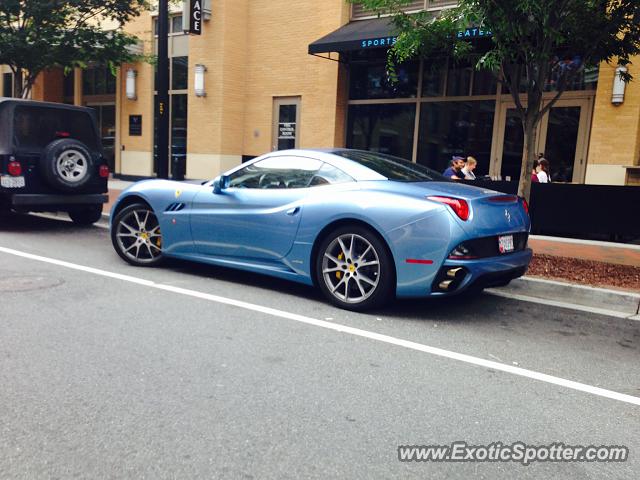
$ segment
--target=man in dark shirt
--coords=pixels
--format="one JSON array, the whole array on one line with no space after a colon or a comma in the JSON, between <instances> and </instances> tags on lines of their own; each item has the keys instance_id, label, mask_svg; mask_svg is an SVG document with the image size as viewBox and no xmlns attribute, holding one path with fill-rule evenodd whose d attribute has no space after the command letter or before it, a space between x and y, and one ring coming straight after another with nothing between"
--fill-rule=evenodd
<instances>
[{"instance_id":1,"label":"man in dark shirt","mask_svg":"<svg viewBox=\"0 0 640 480\"><path fill-rule=\"evenodd\" d=\"M462 169L465 165L465 161L463 157L459 156L454 156L451 161L451 166L444 171L443 174L447 178L455 180L463 180L465 177L463 172L462 174Z\"/></svg>"}]
</instances>

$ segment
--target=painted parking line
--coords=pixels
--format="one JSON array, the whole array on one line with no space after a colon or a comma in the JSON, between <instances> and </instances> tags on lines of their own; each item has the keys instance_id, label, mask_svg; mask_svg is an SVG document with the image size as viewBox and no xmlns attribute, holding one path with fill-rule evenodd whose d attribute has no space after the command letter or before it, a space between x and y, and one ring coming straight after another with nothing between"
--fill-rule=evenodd
<instances>
[{"instance_id":1,"label":"painted parking line","mask_svg":"<svg viewBox=\"0 0 640 480\"><path fill-rule=\"evenodd\" d=\"M370 331L317 319L276 309L203 292L167 285L136 277L117 273L47 257L36 255L5 247L0 247L0 253L2 253L113 279L203 300L231 306L326 329L341 333L368 339L432 355L531 379L598 396L640 406L640 397L633 396L574 381L506 364L422 344Z\"/></svg>"}]
</instances>

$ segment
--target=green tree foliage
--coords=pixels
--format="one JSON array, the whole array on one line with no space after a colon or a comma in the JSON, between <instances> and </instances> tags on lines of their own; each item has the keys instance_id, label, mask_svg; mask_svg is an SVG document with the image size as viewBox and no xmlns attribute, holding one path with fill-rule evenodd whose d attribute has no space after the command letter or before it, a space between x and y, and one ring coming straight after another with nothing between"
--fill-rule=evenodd
<instances>
[{"instance_id":1,"label":"green tree foliage","mask_svg":"<svg viewBox=\"0 0 640 480\"><path fill-rule=\"evenodd\" d=\"M472 61L477 69L488 69L494 72L506 91L510 92L523 127L525 142L518 194L529 199L531 174L535 157L536 129L543 116L553 106L573 80L583 72L584 68L604 61L625 66L630 64L633 56L640 54L640 0L460 0L456 8L444 10L437 14L422 12L410 15L402 12L409 0L349 0L372 9L378 13L391 15L399 33L397 42L390 52L388 65L392 76L395 63L417 57L448 56ZM474 44L458 37L457 33L471 26L479 26L492 32L491 45L479 52ZM552 98L543 97L551 75L555 80ZM567 56L581 61L568 64L558 60ZM627 72L623 77L626 82L633 78Z\"/></svg>"},{"instance_id":2,"label":"green tree foliage","mask_svg":"<svg viewBox=\"0 0 640 480\"><path fill-rule=\"evenodd\" d=\"M76 67L83 67L92 62L113 66L136 59L130 47L137 43L137 38L122 32L119 28L108 30L104 26L116 24L121 26L149 7L147 0L0 0L0 64L9 65L15 76L15 96L27 97L37 77L43 70L53 67L60 67L66 70Z\"/></svg>"}]
</instances>

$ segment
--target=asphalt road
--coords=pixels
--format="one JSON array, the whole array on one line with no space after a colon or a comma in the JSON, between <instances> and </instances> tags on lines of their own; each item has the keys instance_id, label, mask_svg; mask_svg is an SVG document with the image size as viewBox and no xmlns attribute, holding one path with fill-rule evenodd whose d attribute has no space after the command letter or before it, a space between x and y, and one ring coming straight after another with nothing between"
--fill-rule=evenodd
<instances>
[{"instance_id":1,"label":"asphalt road","mask_svg":"<svg viewBox=\"0 0 640 480\"><path fill-rule=\"evenodd\" d=\"M484 295L447 301L405 301L366 315L334 309L310 288L251 274L175 261L163 268L143 269L127 266L112 250L106 228L79 228L61 219L19 216L0 218L0 394L0 479L83 478L367 479L376 478L582 478L606 479L635 478L640 470L640 406L450 357L460 353L640 398L640 323ZM484 463L399 462L397 446L446 444L462 440L474 445L520 441L533 445L624 445L630 449L629 461L622 463ZM453 353L449 357L406 347L403 340ZM46 257L27 259L5 249ZM70 264L56 264L47 259L62 260Z\"/></svg>"}]
</instances>

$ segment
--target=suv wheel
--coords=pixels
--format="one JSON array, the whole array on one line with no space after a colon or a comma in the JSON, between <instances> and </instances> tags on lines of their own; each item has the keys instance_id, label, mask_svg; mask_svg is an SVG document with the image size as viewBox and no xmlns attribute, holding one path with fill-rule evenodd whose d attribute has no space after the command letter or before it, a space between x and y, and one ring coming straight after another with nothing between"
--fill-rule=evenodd
<instances>
[{"instance_id":1,"label":"suv wheel","mask_svg":"<svg viewBox=\"0 0 640 480\"><path fill-rule=\"evenodd\" d=\"M77 209L72 210L68 212L69 216L74 223L78 225L90 225L96 222L101 219L103 207L102 204L96 205L88 206Z\"/></svg>"},{"instance_id":2,"label":"suv wheel","mask_svg":"<svg viewBox=\"0 0 640 480\"><path fill-rule=\"evenodd\" d=\"M44 149L41 160L41 166L44 177L51 186L57 189L68 191L72 191L82 187L89 182L95 170L92 156L88 148L81 142L71 139L59 139L52 142Z\"/></svg>"}]
</instances>

